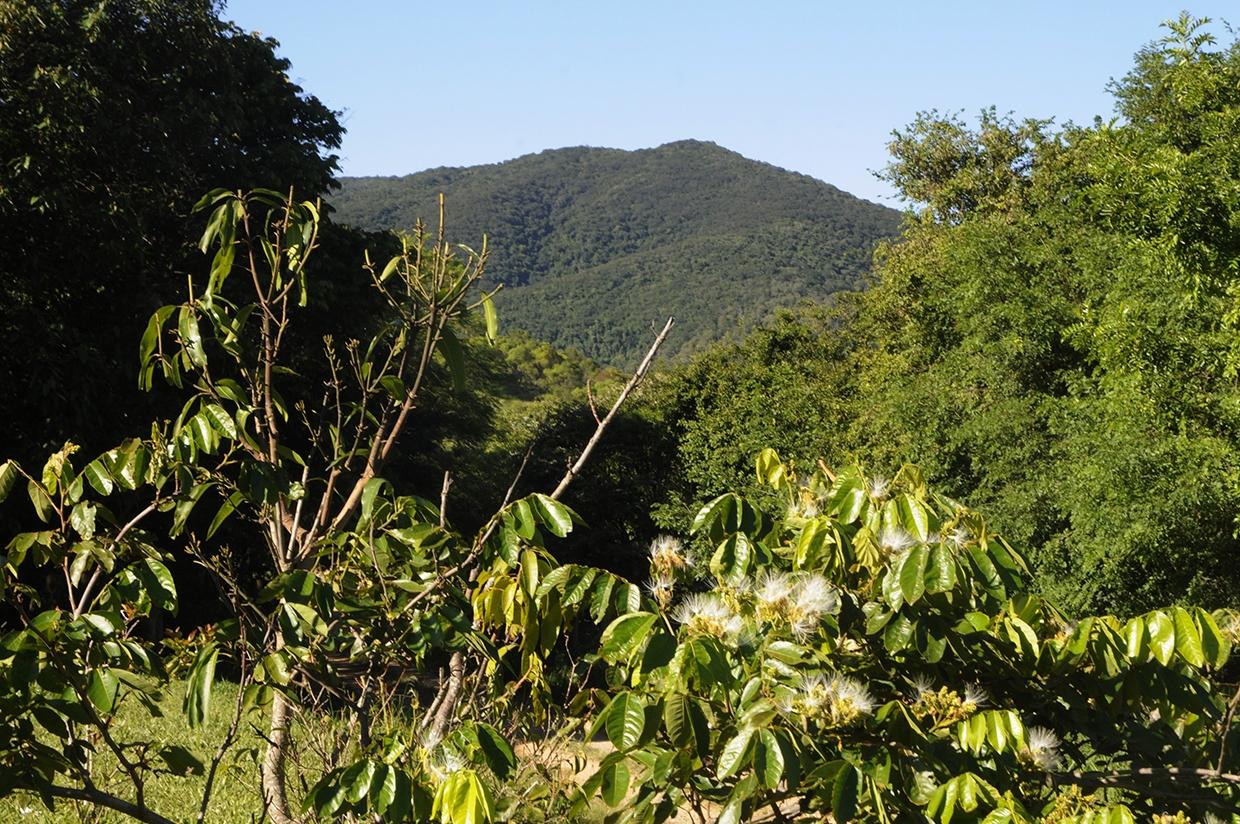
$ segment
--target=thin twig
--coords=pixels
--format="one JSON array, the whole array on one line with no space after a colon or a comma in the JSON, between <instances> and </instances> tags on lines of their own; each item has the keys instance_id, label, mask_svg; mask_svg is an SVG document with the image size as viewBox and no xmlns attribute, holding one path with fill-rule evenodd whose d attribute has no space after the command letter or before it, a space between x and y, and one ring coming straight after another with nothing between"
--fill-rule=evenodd
<instances>
[{"instance_id":1,"label":"thin twig","mask_svg":"<svg viewBox=\"0 0 1240 824\"><path fill-rule=\"evenodd\" d=\"M674 318L669 317L642 361L603 420L599 422L593 435L587 443L576 461L567 471L563 478L549 497L558 500L581 470L609 424L627 398L643 380L657 352L674 325Z\"/></svg>"}]
</instances>

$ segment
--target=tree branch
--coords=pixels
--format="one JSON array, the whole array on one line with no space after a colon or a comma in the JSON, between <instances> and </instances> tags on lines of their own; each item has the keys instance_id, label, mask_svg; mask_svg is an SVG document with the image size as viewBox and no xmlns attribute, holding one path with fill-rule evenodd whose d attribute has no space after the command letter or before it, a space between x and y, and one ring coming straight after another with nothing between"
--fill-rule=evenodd
<instances>
[{"instance_id":1,"label":"tree branch","mask_svg":"<svg viewBox=\"0 0 1240 824\"><path fill-rule=\"evenodd\" d=\"M96 789L83 789L53 785L48 788L51 795L56 797L86 802L111 809L148 824L175 824L174 821L148 809L106 792Z\"/></svg>"},{"instance_id":2,"label":"tree branch","mask_svg":"<svg viewBox=\"0 0 1240 824\"><path fill-rule=\"evenodd\" d=\"M558 485L548 497L558 500L585 464L596 445L600 441L605 430L629 395L634 391L644 378L659 349L674 325L674 318L670 316L642 361L603 420L599 422L593 435L587 443L576 461L568 470Z\"/></svg>"}]
</instances>

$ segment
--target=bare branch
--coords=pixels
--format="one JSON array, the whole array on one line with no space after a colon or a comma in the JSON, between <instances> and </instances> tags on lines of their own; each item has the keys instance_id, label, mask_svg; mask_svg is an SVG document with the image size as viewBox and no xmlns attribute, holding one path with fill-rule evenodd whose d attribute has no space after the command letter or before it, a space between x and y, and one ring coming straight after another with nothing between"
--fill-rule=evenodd
<instances>
[{"instance_id":1,"label":"bare branch","mask_svg":"<svg viewBox=\"0 0 1240 824\"><path fill-rule=\"evenodd\" d=\"M644 378L659 349L674 325L674 318L669 317L644 358L612 406L605 418L599 422L595 431L576 461L567 471L562 480L549 497L558 500L585 464L596 445L600 441L605 430L629 395L634 391Z\"/></svg>"}]
</instances>

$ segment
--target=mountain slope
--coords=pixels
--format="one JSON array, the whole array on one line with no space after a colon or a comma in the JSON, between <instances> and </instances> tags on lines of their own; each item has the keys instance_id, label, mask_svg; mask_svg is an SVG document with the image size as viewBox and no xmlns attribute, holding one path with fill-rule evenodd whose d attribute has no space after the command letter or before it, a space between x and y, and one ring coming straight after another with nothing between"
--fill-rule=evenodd
<instances>
[{"instance_id":1,"label":"mountain slope","mask_svg":"<svg viewBox=\"0 0 1240 824\"><path fill-rule=\"evenodd\" d=\"M574 347L599 361L628 366L641 354L651 339L650 327L672 313L679 323L666 355L687 354L717 340L743 332L778 308L859 285L876 242L897 232L900 213L854 197L818 180L753 161L711 143L684 141L640 151L588 148L556 149L494 165L434 169L403 177L344 178L331 200L338 221L369 229L410 227L418 217L434 219L438 192L446 193L450 239L475 246L486 231L492 252L489 270L494 281L506 284L499 301L502 321L562 347Z\"/></svg>"}]
</instances>

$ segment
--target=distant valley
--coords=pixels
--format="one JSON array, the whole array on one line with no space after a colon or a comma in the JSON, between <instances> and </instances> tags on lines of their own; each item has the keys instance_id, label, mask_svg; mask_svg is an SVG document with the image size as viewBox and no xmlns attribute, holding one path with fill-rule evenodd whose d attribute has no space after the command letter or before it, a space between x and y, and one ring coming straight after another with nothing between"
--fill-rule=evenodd
<instances>
[{"instance_id":1,"label":"distant valley","mask_svg":"<svg viewBox=\"0 0 1240 824\"><path fill-rule=\"evenodd\" d=\"M434 223L439 192L446 193L449 239L475 247L485 231L490 239L490 278L505 285L498 301L502 323L564 348L575 348L599 362L630 366L650 344L652 329L671 313L679 324L664 356L681 359L719 340L737 337L777 309L862 285L876 243L899 232L900 212L850 195L824 182L752 160L708 142L683 141L638 151L592 148L556 149L494 165L433 169L402 177L345 177L330 198L338 222L369 229L410 228L418 218Z\"/></svg>"}]
</instances>

